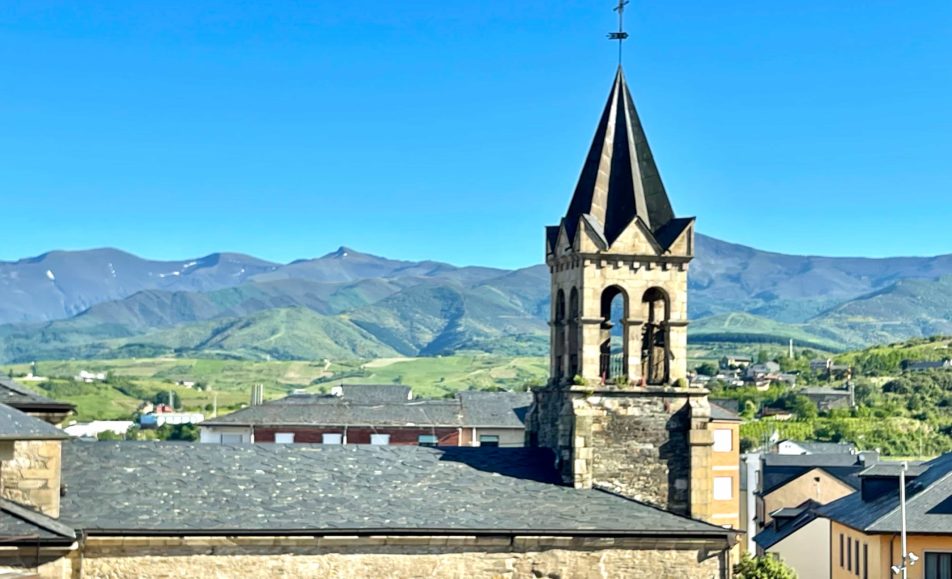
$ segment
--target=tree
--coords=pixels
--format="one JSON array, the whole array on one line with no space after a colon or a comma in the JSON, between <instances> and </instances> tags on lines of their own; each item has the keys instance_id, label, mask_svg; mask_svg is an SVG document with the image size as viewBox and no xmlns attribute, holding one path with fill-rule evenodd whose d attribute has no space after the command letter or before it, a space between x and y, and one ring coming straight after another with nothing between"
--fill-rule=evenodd
<instances>
[{"instance_id":1,"label":"tree","mask_svg":"<svg viewBox=\"0 0 952 579\"><path fill-rule=\"evenodd\" d=\"M717 365L711 362L706 362L697 366L696 370L698 374L712 377L718 374L719 369Z\"/></svg>"},{"instance_id":2,"label":"tree","mask_svg":"<svg viewBox=\"0 0 952 579\"><path fill-rule=\"evenodd\" d=\"M791 568L778 558L773 556L751 557L750 554L746 554L739 564L734 567L735 579L796 579L797 575Z\"/></svg>"},{"instance_id":3,"label":"tree","mask_svg":"<svg viewBox=\"0 0 952 579\"><path fill-rule=\"evenodd\" d=\"M769 361L769 353L765 350L760 350L757 355L756 360L757 364L763 364Z\"/></svg>"}]
</instances>

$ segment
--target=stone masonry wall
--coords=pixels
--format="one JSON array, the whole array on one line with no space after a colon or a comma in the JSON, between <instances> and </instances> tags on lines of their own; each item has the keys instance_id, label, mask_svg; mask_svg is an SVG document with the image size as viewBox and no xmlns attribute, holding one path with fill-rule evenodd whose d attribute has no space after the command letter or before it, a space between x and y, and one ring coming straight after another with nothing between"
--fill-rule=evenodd
<instances>
[{"instance_id":1,"label":"stone masonry wall","mask_svg":"<svg viewBox=\"0 0 952 579\"><path fill-rule=\"evenodd\" d=\"M36 508L45 514L54 517L59 515L61 475L61 442L57 440L15 442L13 459L0 463L0 477L2 477L2 490L0 496L9 500Z\"/></svg>"},{"instance_id":2,"label":"stone masonry wall","mask_svg":"<svg viewBox=\"0 0 952 579\"><path fill-rule=\"evenodd\" d=\"M690 514L691 457L688 436L690 421L686 397L667 397L648 395L601 396L595 395L574 400L577 429L575 435L576 470L582 467L579 460L590 456L590 477L593 485L612 490L640 501L651 503L681 514Z\"/></svg>"},{"instance_id":3,"label":"stone masonry wall","mask_svg":"<svg viewBox=\"0 0 952 579\"><path fill-rule=\"evenodd\" d=\"M673 549L671 545L648 546L640 539L638 548L625 546L625 539L606 539L475 537L265 538L179 538L89 539L81 560L81 573L73 576L89 579L151 578L214 579L255 577L390 578L467 578L531 579L648 578L709 579L721 577L722 563L716 555L702 560L703 547Z\"/></svg>"}]
</instances>

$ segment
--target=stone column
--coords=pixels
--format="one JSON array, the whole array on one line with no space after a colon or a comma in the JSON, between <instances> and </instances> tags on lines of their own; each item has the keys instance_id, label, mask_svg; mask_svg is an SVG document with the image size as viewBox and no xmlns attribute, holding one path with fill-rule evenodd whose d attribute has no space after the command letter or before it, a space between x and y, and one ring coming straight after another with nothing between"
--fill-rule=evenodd
<instances>
[{"instance_id":1,"label":"stone column","mask_svg":"<svg viewBox=\"0 0 952 579\"><path fill-rule=\"evenodd\" d=\"M713 486L712 469L713 433L708 428L710 417L710 406L706 396L691 397L689 401L691 415L689 437L691 470L690 491L690 516L710 522L712 514Z\"/></svg>"},{"instance_id":2,"label":"stone column","mask_svg":"<svg viewBox=\"0 0 952 579\"><path fill-rule=\"evenodd\" d=\"M681 320L672 320L667 323L668 329L668 345L671 356L669 364L669 376L671 383L687 376L687 331L688 321L685 319Z\"/></svg>"},{"instance_id":3,"label":"stone column","mask_svg":"<svg viewBox=\"0 0 952 579\"><path fill-rule=\"evenodd\" d=\"M600 343L602 332L601 326L603 321L601 318L583 318L580 320L581 340L581 349L580 372L582 378L591 383L596 383L600 382L600 377L599 373L600 365Z\"/></svg>"},{"instance_id":4,"label":"stone column","mask_svg":"<svg viewBox=\"0 0 952 579\"><path fill-rule=\"evenodd\" d=\"M624 321L625 326L624 335L625 342L628 374L628 381L637 385L641 384L642 373L641 362L642 334L643 320L637 319L629 319Z\"/></svg>"}]
</instances>

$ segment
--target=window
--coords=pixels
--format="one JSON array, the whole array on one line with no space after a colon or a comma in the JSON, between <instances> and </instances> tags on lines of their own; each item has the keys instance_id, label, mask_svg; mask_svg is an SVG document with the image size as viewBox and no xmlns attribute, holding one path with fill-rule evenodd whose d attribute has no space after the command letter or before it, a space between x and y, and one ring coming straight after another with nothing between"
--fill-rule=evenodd
<instances>
[{"instance_id":1,"label":"window","mask_svg":"<svg viewBox=\"0 0 952 579\"><path fill-rule=\"evenodd\" d=\"M733 498L733 477L714 477L713 482L713 498L716 500L729 500Z\"/></svg>"},{"instance_id":2,"label":"window","mask_svg":"<svg viewBox=\"0 0 952 579\"><path fill-rule=\"evenodd\" d=\"M952 579L952 553L935 553L925 552L925 579Z\"/></svg>"},{"instance_id":3,"label":"window","mask_svg":"<svg viewBox=\"0 0 952 579\"><path fill-rule=\"evenodd\" d=\"M243 438L241 434L221 434L221 444L240 444L243 442Z\"/></svg>"},{"instance_id":4,"label":"window","mask_svg":"<svg viewBox=\"0 0 952 579\"><path fill-rule=\"evenodd\" d=\"M853 566L853 540L851 537L847 537L847 569L852 572Z\"/></svg>"},{"instance_id":5,"label":"window","mask_svg":"<svg viewBox=\"0 0 952 579\"><path fill-rule=\"evenodd\" d=\"M856 576L860 576L860 544L858 540L856 540L855 545L854 553L855 557L855 565L854 569Z\"/></svg>"},{"instance_id":6,"label":"window","mask_svg":"<svg viewBox=\"0 0 952 579\"><path fill-rule=\"evenodd\" d=\"M863 575L864 579L869 579L868 558L868 544L864 543L863 548Z\"/></svg>"},{"instance_id":7,"label":"window","mask_svg":"<svg viewBox=\"0 0 952 579\"><path fill-rule=\"evenodd\" d=\"M438 442L437 436L432 434L422 434L418 436L418 445L421 446L433 447L437 446Z\"/></svg>"},{"instance_id":8,"label":"window","mask_svg":"<svg viewBox=\"0 0 952 579\"><path fill-rule=\"evenodd\" d=\"M371 445L389 445L390 441L390 434L371 434Z\"/></svg>"},{"instance_id":9,"label":"window","mask_svg":"<svg viewBox=\"0 0 952 579\"><path fill-rule=\"evenodd\" d=\"M285 433L279 432L275 434L275 438L274 442L278 444L289 444L294 442L294 433Z\"/></svg>"},{"instance_id":10,"label":"window","mask_svg":"<svg viewBox=\"0 0 952 579\"><path fill-rule=\"evenodd\" d=\"M322 436L322 443L326 445L343 445L343 435L339 433L323 433Z\"/></svg>"},{"instance_id":11,"label":"window","mask_svg":"<svg viewBox=\"0 0 952 579\"><path fill-rule=\"evenodd\" d=\"M732 431L729 429L715 429L713 432L713 451L718 452L729 452L733 450L732 435Z\"/></svg>"},{"instance_id":12,"label":"window","mask_svg":"<svg viewBox=\"0 0 952 579\"><path fill-rule=\"evenodd\" d=\"M481 447L499 447L499 435L479 435L479 443Z\"/></svg>"},{"instance_id":13,"label":"window","mask_svg":"<svg viewBox=\"0 0 952 579\"><path fill-rule=\"evenodd\" d=\"M844 536L841 532L839 535L839 564L841 568L844 566Z\"/></svg>"}]
</instances>

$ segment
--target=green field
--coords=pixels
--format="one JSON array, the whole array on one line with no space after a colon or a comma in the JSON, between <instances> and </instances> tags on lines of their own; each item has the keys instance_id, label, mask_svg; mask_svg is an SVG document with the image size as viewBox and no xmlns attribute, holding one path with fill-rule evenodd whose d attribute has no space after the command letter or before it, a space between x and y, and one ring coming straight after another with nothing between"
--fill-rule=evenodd
<instances>
[{"instance_id":1,"label":"green field","mask_svg":"<svg viewBox=\"0 0 952 579\"><path fill-rule=\"evenodd\" d=\"M367 361L271 361L165 358L75 361L46 361L37 363L36 374L48 379L41 382L23 382L27 386L49 397L70 402L77 405L77 420L129 418L143 401L153 399L157 394L172 391L187 410L209 413L216 402L219 413L236 409L248 401L252 384L264 384L267 399L280 398L295 390L321 392L338 383L397 383L411 386L417 396L442 397L465 389L518 389L543 382L548 371L545 358L481 355L461 355L446 357L416 358L390 358ZM88 384L72 380L81 370L109 373L107 382ZM27 365L4 365L4 371L16 377L25 375L31 368ZM194 388L177 385L179 381L197 382Z\"/></svg>"}]
</instances>

